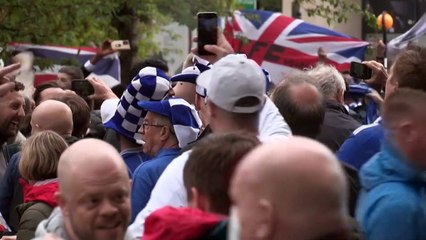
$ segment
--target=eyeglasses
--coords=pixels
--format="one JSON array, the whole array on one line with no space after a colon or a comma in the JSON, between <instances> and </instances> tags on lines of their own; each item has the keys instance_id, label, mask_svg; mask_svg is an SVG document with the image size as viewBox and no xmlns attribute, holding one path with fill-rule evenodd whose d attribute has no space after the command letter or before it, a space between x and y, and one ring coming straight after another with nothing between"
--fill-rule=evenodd
<instances>
[{"instance_id":1,"label":"eyeglasses","mask_svg":"<svg viewBox=\"0 0 426 240\"><path fill-rule=\"evenodd\" d=\"M158 127L163 127L166 125L153 124L147 123L146 122L142 123L143 130L144 128L145 130L147 126Z\"/></svg>"},{"instance_id":2,"label":"eyeglasses","mask_svg":"<svg viewBox=\"0 0 426 240\"><path fill-rule=\"evenodd\" d=\"M165 127L169 125L152 124L145 122L143 123L142 124L142 125L139 131L141 130L146 131L146 127L148 126L157 127ZM171 133L174 134L175 134L175 133L172 127L169 127Z\"/></svg>"}]
</instances>

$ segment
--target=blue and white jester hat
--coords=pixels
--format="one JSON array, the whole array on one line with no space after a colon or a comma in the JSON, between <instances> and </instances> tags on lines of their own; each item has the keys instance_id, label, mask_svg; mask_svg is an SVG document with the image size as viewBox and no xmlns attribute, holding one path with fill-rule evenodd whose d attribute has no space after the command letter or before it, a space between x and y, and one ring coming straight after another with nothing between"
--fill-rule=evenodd
<instances>
[{"instance_id":1,"label":"blue and white jester hat","mask_svg":"<svg viewBox=\"0 0 426 240\"><path fill-rule=\"evenodd\" d=\"M199 74L198 75L202 73L207 70L209 70L212 65L211 64L205 65L200 63L196 63L194 66L199 70ZM198 84L197 85L195 81L196 86L196 90L195 88L196 94L197 94L203 97L205 97L207 96L206 89L202 86ZM197 77L198 79L198 76ZM196 82L196 79L195 80Z\"/></svg>"},{"instance_id":2,"label":"blue and white jester hat","mask_svg":"<svg viewBox=\"0 0 426 240\"><path fill-rule=\"evenodd\" d=\"M183 70L182 71L182 72L171 77L170 80L173 82L187 82L195 84L196 80L196 79L200 73L200 70L194 65L189 67L188 67Z\"/></svg>"},{"instance_id":3,"label":"blue and white jester hat","mask_svg":"<svg viewBox=\"0 0 426 240\"><path fill-rule=\"evenodd\" d=\"M198 76L201 73L209 69L210 69L211 64L206 65L199 63L195 63L195 64L186 68L182 70L182 72L173 76L172 76L170 80L173 82L187 82L191 83L196 84L196 80Z\"/></svg>"},{"instance_id":4,"label":"blue and white jester hat","mask_svg":"<svg viewBox=\"0 0 426 240\"><path fill-rule=\"evenodd\" d=\"M160 69L152 67L145 67L135 76L123 94L117 106L115 113L103 123L106 128L111 128L134 142L140 142L141 136L138 131L147 112L139 108L137 103L140 101L158 101L164 98L168 93L171 87L171 83L168 76Z\"/></svg>"},{"instance_id":5,"label":"blue and white jester hat","mask_svg":"<svg viewBox=\"0 0 426 240\"><path fill-rule=\"evenodd\" d=\"M200 132L202 124L201 120L196 110L193 106L183 99L177 97L173 97L159 101L141 101L137 104L144 110L158 114L167 117L170 121L172 125L178 141L180 149L186 146L190 143L196 140Z\"/></svg>"}]
</instances>

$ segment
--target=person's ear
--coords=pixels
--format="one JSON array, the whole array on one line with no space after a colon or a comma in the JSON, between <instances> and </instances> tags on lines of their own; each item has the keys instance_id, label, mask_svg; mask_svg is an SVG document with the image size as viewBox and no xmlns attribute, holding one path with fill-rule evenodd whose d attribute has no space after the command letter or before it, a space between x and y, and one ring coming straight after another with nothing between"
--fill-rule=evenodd
<instances>
[{"instance_id":1,"label":"person's ear","mask_svg":"<svg viewBox=\"0 0 426 240\"><path fill-rule=\"evenodd\" d=\"M217 115L217 111L216 106L212 103L210 102L212 101L208 101L206 105L206 112L209 117L209 119L215 118Z\"/></svg>"},{"instance_id":2,"label":"person's ear","mask_svg":"<svg viewBox=\"0 0 426 240\"><path fill-rule=\"evenodd\" d=\"M337 98L338 99L336 99L339 103L344 104L344 92L346 92L342 89L340 89L339 91L338 89Z\"/></svg>"},{"instance_id":3,"label":"person's ear","mask_svg":"<svg viewBox=\"0 0 426 240\"><path fill-rule=\"evenodd\" d=\"M191 193L192 197L190 201L190 205L191 207L199 209L203 211L209 211L210 207L209 201L208 201L207 197L201 194L195 187L191 187Z\"/></svg>"},{"instance_id":4,"label":"person's ear","mask_svg":"<svg viewBox=\"0 0 426 240\"><path fill-rule=\"evenodd\" d=\"M418 132L415 129L412 122L410 121L403 121L405 122L401 122L398 127L398 135L402 137L399 139L404 139L407 143L411 144L418 140L417 136Z\"/></svg>"},{"instance_id":5,"label":"person's ear","mask_svg":"<svg viewBox=\"0 0 426 240\"><path fill-rule=\"evenodd\" d=\"M167 141L167 138L168 140L170 134L171 134L170 126L165 125L165 126L162 127L160 133L160 140L163 141Z\"/></svg>"},{"instance_id":6,"label":"person's ear","mask_svg":"<svg viewBox=\"0 0 426 240\"><path fill-rule=\"evenodd\" d=\"M64 216L68 216L69 214L69 210L67 202L64 196L58 191L56 192L55 193L55 197L59 207L61 210Z\"/></svg>"},{"instance_id":7,"label":"person's ear","mask_svg":"<svg viewBox=\"0 0 426 240\"><path fill-rule=\"evenodd\" d=\"M197 111L200 111L201 110L202 98L197 94L195 94L195 99L194 104Z\"/></svg>"},{"instance_id":8,"label":"person's ear","mask_svg":"<svg viewBox=\"0 0 426 240\"><path fill-rule=\"evenodd\" d=\"M393 85L394 89L395 90L393 91L398 90L399 86L399 82L394 79L392 80L394 81L391 81L392 86Z\"/></svg>"},{"instance_id":9,"label":"person's ear","mask_svg":"<svg viewBox=\"0 0 426 240\"><path fill-rule=\"evenodd\" d=\"M271 236L274 230L273 229L273 209L271 204L268 200L264 199L261 199L258 204L259 210L259 214L257 217L257 222L259 223L257 229L255 229L254 233L256 238L259 239L270 239Z\"/></svg>"}]
</instances>

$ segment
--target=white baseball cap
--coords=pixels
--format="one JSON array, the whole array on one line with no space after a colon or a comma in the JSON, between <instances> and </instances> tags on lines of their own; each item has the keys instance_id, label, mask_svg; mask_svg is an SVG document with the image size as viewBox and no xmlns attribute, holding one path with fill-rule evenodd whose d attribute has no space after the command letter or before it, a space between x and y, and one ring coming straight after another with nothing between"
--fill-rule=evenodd
<instances>
[{"instance_id":1,"label":"white baseball cap","mask_svg":"<svg viewBox=\"0 0 426 240\"><path fill-rule=\"evenodd\" d=\"M227 111L237 113L253 113L259 111L263 106L266 99L265 94L266 89L265 76L260 66L255 61L248 59L245 55L235 54L230 54L216 62L210 69L201 73L197 79L197 85L206 89L208 100L212 102L219 107ZM250 97L259 101L253 101L253 104L239 104L239 100Z\"/></svg>"}]
</instances>

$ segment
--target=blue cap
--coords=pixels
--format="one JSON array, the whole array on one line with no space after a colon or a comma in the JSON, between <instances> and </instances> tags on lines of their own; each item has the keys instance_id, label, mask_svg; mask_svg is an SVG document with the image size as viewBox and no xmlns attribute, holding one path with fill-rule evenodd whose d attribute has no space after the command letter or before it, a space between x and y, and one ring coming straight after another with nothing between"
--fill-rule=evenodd
<instances>
[{"instance_id":1,"label":"blue cap","mask_svg":"<svg viewBox=\"0 0 426 240\"><path fill-rule=\"evenodd\" d=\"M209 66L208 64L207 66L200 63L196 63L195 65L185 68L182 72L171 77L171 81L174 82L178 82L176 81L183 82L187 82L191 83L196 84L196 80L197 78L200 74L201 73L211 68Z\"/></svg>"}]
</instances>

